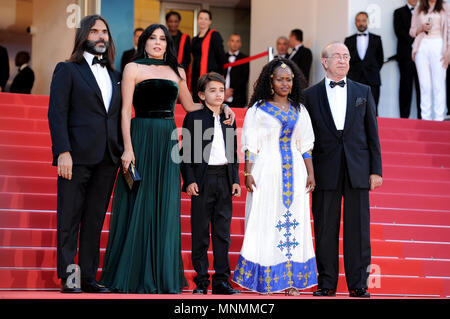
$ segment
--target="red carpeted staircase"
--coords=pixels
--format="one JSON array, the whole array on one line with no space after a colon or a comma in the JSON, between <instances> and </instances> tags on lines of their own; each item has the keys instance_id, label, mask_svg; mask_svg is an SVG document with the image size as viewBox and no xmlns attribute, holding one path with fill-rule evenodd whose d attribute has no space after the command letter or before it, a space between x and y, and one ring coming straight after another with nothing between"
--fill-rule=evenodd
<instances>
[{"instance_id":1,"label":"red carpeted staircase","mask_svg":"<svg viewBox=\"0 0 450 319\"><path fill-rule=\"evenodd\" d=\"M384 182L383 187L371 194L372 273L369 284L372 296L407 296L450 297L450 123L442 123L408 120L380 118L379 122L383 161ZM0 290L59 290L59 283L56 272L56 169L51 166L51 143L47 119L48 97L0 93ZM245 189L242 196L234 201L234 216L231 228L232 237L230 258L232 270L236 264L244 235L244 217ZM183 260L190 290L193 288L192 278L194 274L190 256L190 201L184 193L181 207ZM102 263L108 236L109 216L108 212L102 236L100 268ZM342 256L338 293L347 294ZM236 110L238 127L242 127L245 110ZM179 128L185 114L178 106L176 120Z\"/></svg>"}]
</instances>

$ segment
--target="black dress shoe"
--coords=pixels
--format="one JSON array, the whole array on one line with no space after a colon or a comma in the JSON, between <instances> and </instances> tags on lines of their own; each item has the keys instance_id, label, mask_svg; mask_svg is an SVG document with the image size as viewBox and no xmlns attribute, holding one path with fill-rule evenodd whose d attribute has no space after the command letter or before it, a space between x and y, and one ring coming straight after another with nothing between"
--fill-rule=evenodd
<instances>
[{"instance_id":1,"label":"black dress shoe","mask_svg":"<svg viewBox=\"0 0 450 319\"><path fill-rule=\"evenodd\" d=\"M313 296L324 297L332 297L336 296L336 290L332 289L323 288L319 288L318 290L313 293Z\"/></svg>"},{"instance_id":2,"label":"black dress shoe","mask_svg":"<svg viewBox=\"0 0 450 319\"><path fill-rule=\"evenodd\" d=\"M63 293L81 293L82 291L80 287L73 287L69 286L65 280L62 280L61 283L61 287L60 292Z\"/></svg>"},{"instance_id":3,"label":"black dress shoe","mask_svg":"<svg viewBox=\"0 0 450 319\"><path fill-rule=\"evenodd\" d=\"M90 293L111 293L111 291L106 287L102 285L101 285L95 281L84 282L82 281L81 285L81 289L83 292Z\"/></svg>"},{"instance_id":4,"label":"black dress shoe","mask_svg":"<svg viewBox=\"0 0 450 319\"><path fill-rule=\"evenodd\" d=\"M208 287L206 286L198 286L193 290L193 294L202 294L206 295L208 292Z\"/></svg>"},{"instance_id":5,"label":"black dress shoe","mask_svg":"<svg viewBox=\"0 0 450 319\"><path fill-rule=\"evenodd\" d=\"M350 290L349 295L350 297L363 298L370 298L370 294L367 292L365 288L357 288L359 289Z\"/></svg>"},{"instance_id":6,"label":"black dress shoe","mask_svg":"<svg viewBox=\"0 0 450 319\"><path fill-rule=\"evenodd\" d=\"M229 282L225 281L217 284L214 284L212 288L212 294L231 295L240 293L240 290L233 289Z\"/></svg>"}]
</instances>

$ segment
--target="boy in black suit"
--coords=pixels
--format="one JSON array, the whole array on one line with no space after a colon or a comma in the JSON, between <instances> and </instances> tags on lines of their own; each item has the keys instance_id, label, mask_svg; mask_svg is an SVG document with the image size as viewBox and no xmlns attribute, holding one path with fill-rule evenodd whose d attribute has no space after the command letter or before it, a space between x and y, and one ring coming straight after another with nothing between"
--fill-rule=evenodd
<instances>
[{"instance_id":1,"label":"boy in black suit","mask_svg":"<svg viewBox=\"0 0 450 319\"><path fill-rule=\"evenodd\" d=\"M210 234L209 229L211 223L215 273L212 279L212 294L234 294L240 292L231 287L228 281L230 270L228 253L230 244L230 228L232 217L232 196L240 196L241 191L238 172L236 125L230 126L224 124L225 117L221 108L224 100L225 82L222 76L213 71L202 76L198 82L198 94L205 107L200 110L186 114L183 124L183 144L181 152L182 161L181 166L183 181L183 191L192 196L191 205L192 260L197 276L193 279L197 286L193 294L207 294L209 283L208 264L208 249L210 241Z\"/></svg>"}]
</instances>

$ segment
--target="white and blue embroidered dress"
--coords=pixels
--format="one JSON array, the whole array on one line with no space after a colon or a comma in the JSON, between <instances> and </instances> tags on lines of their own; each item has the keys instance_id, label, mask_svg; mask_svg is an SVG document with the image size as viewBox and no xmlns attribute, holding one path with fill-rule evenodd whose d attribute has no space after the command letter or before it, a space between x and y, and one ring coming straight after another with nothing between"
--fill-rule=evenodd
<instances>
[{"instance_id":1,"label":"white and blue embroidered dress","mask_svg":"<svg viewBox=\"0 0 450 319\"><path fill-rule=\"evenodd\" d=\"M287 113L268 102L261 101L260 106L256 104L247 111L244 122L242 136L242 152L249 154L253 163L252 173L256 186L253 193L247 192L245 216L245 234L243 244L234 274L233 281L245 288L261 293L268 293L281 291L291 287L303 289L317 285L317 274L311 227L309 194L306 190L307 173L303 158L309 157L314 144L314 135L309 114L303 105L299 111L292 106Z\"/></svg>"}]
</instances>

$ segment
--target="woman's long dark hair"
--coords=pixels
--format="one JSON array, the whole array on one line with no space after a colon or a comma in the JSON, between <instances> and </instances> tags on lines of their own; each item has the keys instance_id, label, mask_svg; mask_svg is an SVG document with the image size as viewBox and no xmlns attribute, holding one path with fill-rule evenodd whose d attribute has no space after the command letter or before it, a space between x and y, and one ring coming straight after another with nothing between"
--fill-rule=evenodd
<instances>
[{"instance_id":1,"label":"woman's long dark hair","mask_svg":"<svg viewBox=\"0 0 450 319\"><path fill-rule=\"evenodd\" d=\"M429 1L427 0L420 0L419 11L418 11L419 13L423 12L426 14L427 14L430 8ZM438 12L438 13L444 10L443 5L443 0L437 0L434 8L433 12Z\"/></svg>"},{"instance_id":2,"label":"woman's long dark hair","mask_svg":"<svg viewBox=\"0 0 450 319\"><path fill-rule=\"evenodd\" d=\"M91 29L95 24L98 19L105 23L108 31L109 45L105 53L103 53L103 57L108 61L108 67L114 70L114 58L116 50L114 42L110 32L110 29L107 22L102 16L98 15L90 15L83 18L80 22L80 27L76 29L75 42L74 47L69 61L79 63L84 59L83 54L86 49L86 45L89 34Z\"/></svg>"},{"instance_id":3,"label":"woman's long dark hair","mask_svg":"<svg viewBox=\"0 0 450 319\"><path fill-rule=\"evenodd\" d=\"M139 38L137 47L137 51L134 60L146 58L145 46L147 41L155 30L159 29L163 30L166 38L166 42L167 42L165 55L164 59L166 63L170 66L179 77L181 76L178 70L179 65L177 57L175 51L174 41L169 32L165 26L161 24L152 24L145 29Z\"/></svg>"},{"instance_id":4,"label":"woman's long dark hair","mask_svg":"<svg viewBox=\"0 0 450 319\"><path fill-rule=\"evenodd\" d=\"M291 69L294 75L292 86L292 91L289 95L288 98L296 109L300 109L300 104L304 103L304 93L303 91L306 87L306 81L303 74L295 63L287 59L281 58L276 58L264 66L259 77L254 84L254 91L249 103L249 107L253 106L256 102L265 101L272 99L273 95L271 93L272 89L271 84L271 76L277 68L281 66L284 63Z\"/></svg>"}]
</instances>

